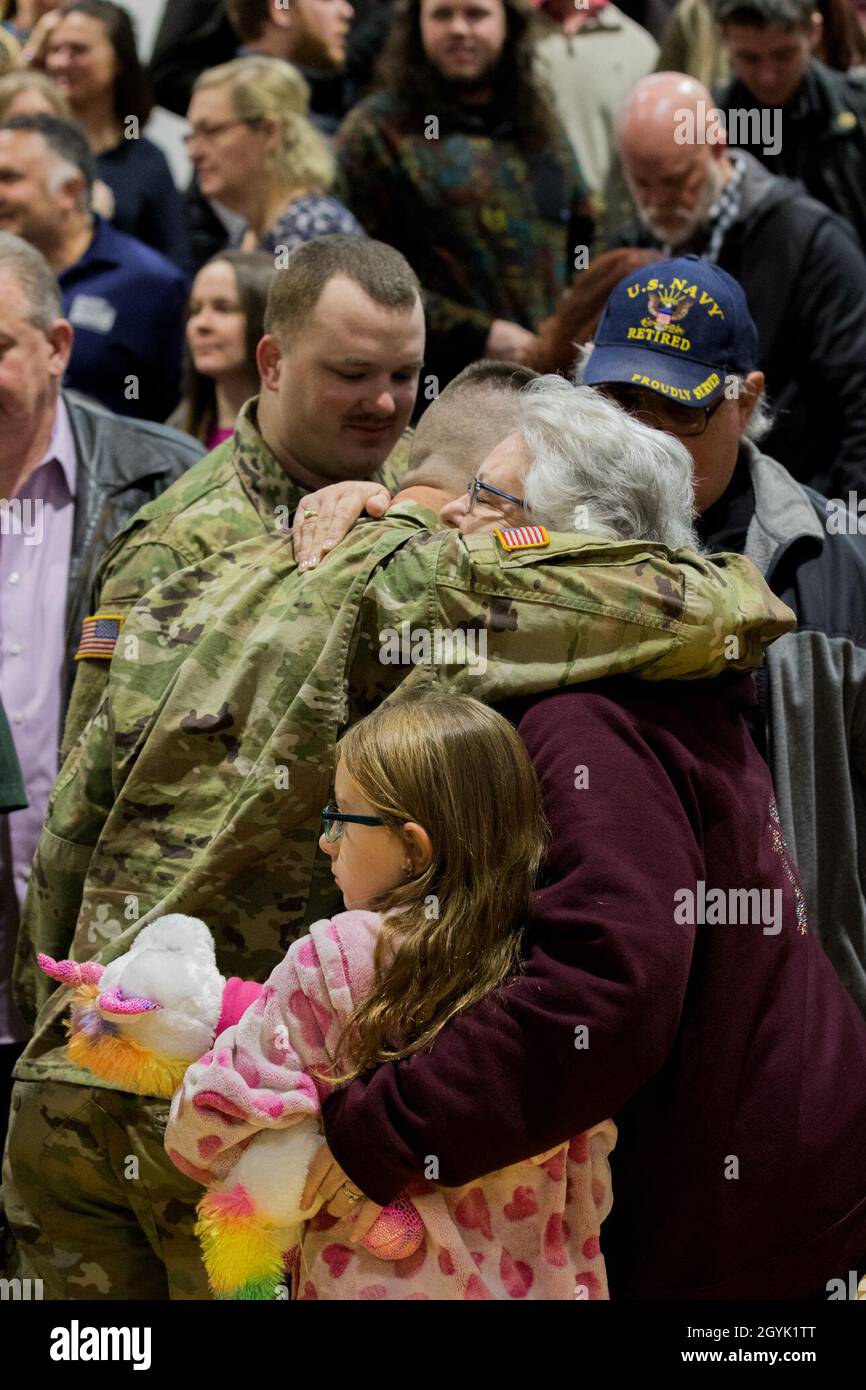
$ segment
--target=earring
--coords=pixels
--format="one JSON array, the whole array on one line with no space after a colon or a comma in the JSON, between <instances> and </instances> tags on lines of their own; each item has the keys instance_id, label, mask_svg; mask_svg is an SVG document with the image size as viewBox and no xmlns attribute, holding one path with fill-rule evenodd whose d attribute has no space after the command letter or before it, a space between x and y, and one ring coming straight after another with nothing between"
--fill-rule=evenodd
<instances>
[{"instance_id":1,"label":"earring","mask_svg":"<svg viewBox=\"0 0 866 1390\"><path fill-rule=\"evenodd\" d=\"M408 860L403 866L403 870L404 876L408 879L412 878L414 871L413 865Z\"/></svg>"}]
</instances>

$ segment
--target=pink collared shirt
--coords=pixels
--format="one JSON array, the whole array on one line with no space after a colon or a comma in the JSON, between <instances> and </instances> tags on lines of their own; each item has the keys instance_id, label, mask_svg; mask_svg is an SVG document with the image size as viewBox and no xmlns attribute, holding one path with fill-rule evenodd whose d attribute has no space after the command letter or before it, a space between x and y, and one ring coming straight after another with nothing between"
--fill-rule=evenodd
<instances>
[{"instance_id":1,"label":"pink collared shirt","mask_svg":"<svg viewBox=\"0 0 866 1390\"><path fill-rule=\"evenodd\" d=\"M0 1043L24 1039L28 1033L12 1004L9 974L21 907L50 792L58 771L63 705L66 612L77 468L74 440L65 404L59 399L49 446L42 461L0 516L0 692L20 763L29 806L8 816L0 831L2 886L0 901Z\"/></svg>"}]
</instances>

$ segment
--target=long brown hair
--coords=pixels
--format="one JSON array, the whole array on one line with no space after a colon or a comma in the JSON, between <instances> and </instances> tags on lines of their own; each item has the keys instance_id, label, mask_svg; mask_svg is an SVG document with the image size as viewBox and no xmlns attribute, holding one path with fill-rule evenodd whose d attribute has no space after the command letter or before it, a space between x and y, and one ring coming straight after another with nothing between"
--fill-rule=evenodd
<instances>
[{"instance_id":1,"label":"long brown hair","mask_svg":"<svg viewBox=\"0 0 866 1390\"><path fill-rule=\"evenodd\" d=\"M130 116L135 116L143 128L153 109L153 97L148 74L138 55L134 21L126 9L110 0L70 0L59 8L61 18L74 13L80 13L101 23L115 54L117 69L114 85L113 100L115 117L121 122Z\"/></svg>"},{"instance_id":2,"label":"long brown hair","mask_svg":"<svg viewBox=\"0 0 866 1390\"><path fill-rule=\"evenodd\" d=\"M553 138L562 139L562 131L547 88L538 74L535 57L536 19L526 0L501 0L505 12L507 32L500 60L492 76L495 104L502 107L512 119L517 139L528 146L543 147ZM427 57L423 47L420 22L421 0L397 0L382 55L376 68L373 90L384 89L411 102L415 110L426 114L441 109L441 104L453 98L452 90Z\"/></svg>"},{"instance_id":3,"label":"long brown hair","mask_svg":"<svg viewBox=\"0 0 866 1390\"><path fill-rule=\"evenodd\" d=\"M246 252L226 250L214 255L205 265L224 262L231 266L235 277L239 299L245 316L245 333L246 355L252 377L256 375L256 348L264 332L264 321L268 292L276 273L273 258L262 252ZM205 443L216 426L216 388L213 380L197 371L188 346L185 346L184 396L171 422L182 430Z\"/></svg>"},{"instance_id":4,"label":"long brown hair","mask_svg":"<svg viewBox=\"0 0 866 1390\"><path fill-rule=\"evenodd\" d=\"M337 745L343 767L388 827L398 834L408 820L423 824L432 842L431 864L417 878L388 892L371 907L385 914L377 942L373 991L353 1010L336 1052L339 1082L349 1081L369 1067L406 1056L429 1045L448 1019L484 998L518 969L522 926L544 848L545 829L536 775L518 733L506 719L472 697L435 693L386 704L351 729Z\"/></svg>"}]
</instances>

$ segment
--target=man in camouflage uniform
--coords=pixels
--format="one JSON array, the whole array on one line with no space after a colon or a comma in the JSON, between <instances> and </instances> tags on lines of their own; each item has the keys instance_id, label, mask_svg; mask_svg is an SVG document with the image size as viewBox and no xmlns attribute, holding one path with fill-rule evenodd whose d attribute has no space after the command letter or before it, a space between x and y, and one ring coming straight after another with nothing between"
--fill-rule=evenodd
<instances>
[{"instance_id":1,"label":"man in camouflage uniform","mask_svg":"<svg viewBox=\"0 0 866 1390\"><path fill-rule=\"evenodd\" d=\"M416 395L424 345L424 322L416 277L397 250L366 239L328 236L299 248L272 287L258 356L262 393L243 407L233 437L204 458L158 498L141 509L108 549L96 578L92 614L119 625L135 603L155 584L216 550L289 522L303 494L336 479L375 477L393 489L407 468L409 441L405 433ZM65 726L63 751L66 755L101 702L107 679L107 656L82 655Z\"/></svg>"},{"instance_id":2,"label":"man in camouflage uniform","mask_svg":"<svg viewBox=\"0 0 866 1390\"><path fill-rule=\"evenodd\" d=\"M590 196L567 136L546 95L531 75L532 49L527 14L514 0L454 0L444 7L427 0L415 0L395 11L377 91L350 110L335 139L344 200L369 234L387 239L404 253L424 286L429 345L425 369L443 387L468 363L483 356L530 363L536 329L552 312L582 259L577 251L591 240Z\"/></svg>"},{"instance_id":3,"label":"man in camouflage uniform","mask_svg":"<svg viewBox=\"0 0 866 1390\"><path fill-rule=\"evenodd\" d=\"M213 930L220 969L264 979L310 920L338 908L329 863L315 854L321 807L331 791L337 735L385 698L434 684L492 701L628 671L647 679L698 678L758 662L765 643L791 626L791 617L739 556L710 565L691 552L561 533L542 548L507 550L489 534L430 533L436 516L401 499L380 523L363 523L341 548L339 560L299 580L287 537L275 531L213 556L152 591L130 616L124 636L138 644L114 655L106 701L60 774L28 906L42 925L31 934L52 954L52 930L64 935L70 916L79 916L73 955L107 961L124 952L143 925L168 911L201 915ZM135 1102L70 1064L62 1041L67 992L59 989L42 1008L35 1037L18 1069L4 1198L26 1270L38 1271L52 1297L70 1297L68 1269L81 1281L84 1244L111 1296L141 1296L158 1276L174 1298L203 1292L191 1228L196 1185L172 1176L170 1196L157 1186L158 1152L168 1104L147 1098ZM104 1115L151 1157L154 1207L143 1229L139 1214L151 1192L139 1188L134 1204L115 1148L110 1208L100 1217L88 1173L103 1142ZM410 667L385 659L387 629L465 637L466 649L420 651ZM47 1156L32 1136L67 1113L77 1088L80 1132L54 1142ZM138 1279L149 1245L171 1269ZM468 638L483 635L483 662L470 659ZM163 1228L173 1221L180 1234L169 1244Z\"/></svg>"}]
</instances>

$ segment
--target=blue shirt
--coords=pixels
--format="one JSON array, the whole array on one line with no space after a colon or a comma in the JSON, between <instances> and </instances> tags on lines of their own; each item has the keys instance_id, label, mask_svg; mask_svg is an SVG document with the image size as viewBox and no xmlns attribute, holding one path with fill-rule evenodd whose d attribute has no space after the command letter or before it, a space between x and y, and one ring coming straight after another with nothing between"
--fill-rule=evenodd
<instances>
[{"instance_id":1,"label":"blue shirt","mask_svg":"<svg viewBox=\"0 0 866 1390\"><path fill-rule=\"evenodd\" d=\"M179 401L187 282L180 270L160 254L96 216L93 240L82 258L59 275L64 313L75 328L75 339L64 385L90 396L118 414L164 422Z\"/></svg>"},{"instance_id":2,"label":"blue shirt","mask_svg":"<svg viewBox=\"0 0 866 1390\"><path fill-rule=\"evenodd\" d=\"M192 262L182 198L175 185L165 156L157 146L143 137L139 139L124 139L115 147L96 156L98 175L114 194L116 208L111 224L117 229L134 236L186 270Z\"/></svg>"}]
</instances>

